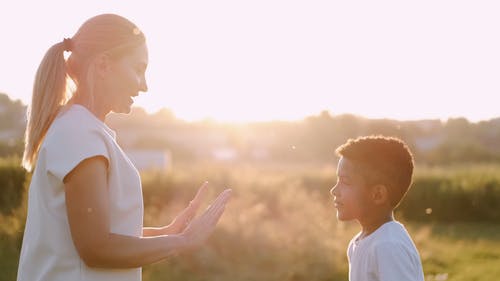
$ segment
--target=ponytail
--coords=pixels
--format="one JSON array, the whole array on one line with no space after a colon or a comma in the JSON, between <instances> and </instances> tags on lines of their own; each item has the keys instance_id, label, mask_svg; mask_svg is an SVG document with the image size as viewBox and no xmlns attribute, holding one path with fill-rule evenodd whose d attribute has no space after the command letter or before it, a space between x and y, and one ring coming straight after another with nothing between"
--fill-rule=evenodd
<instances>
[{"instance_id":1,"label":"ponytail","mask_svg":"<svg viewBox=\"0 0 500 281\"><path fill-rule=\"evenodd\" d=\"M27 116L28 121L25 134L25 147L22 164L26 170L31 171L36 163L40 147L49 127L57 115L61 107L67 103L70 97L78 99L91 109L94 105L94 98L93 93L95 84L94 77L95 72L92 60L95 56L106 52L119 56L127 53L132 48L145 42L144 34L131 22L126 18L113 14L102 14L87 20L72 37L54 45L47 51L37 71L34 83L32 101L28 109ZM63 51L70 51L71 53L66 62ZM76 91L69 90L68 85L74 86ZM75 97L70 96L74 91ZM67 85L67 81L74 82Z\"/></svg>"},{"instance_id":2,"label":"ponytail","mask_svg":"<svg viewBox=\"0 0 500 281\"><path fill-rule=\"evenodd\" d=\"M38 68L35 78L31 104L28 109L27 114L27 125L25 133L25 148L22 162L22 166L30 172L37 160L39 149L49 127L59 111L59 109L68 101L66 82L67 77L66 63L64 58L65 42L61 42L54 45L48 50Z\"/></svg>"}]
</instances>

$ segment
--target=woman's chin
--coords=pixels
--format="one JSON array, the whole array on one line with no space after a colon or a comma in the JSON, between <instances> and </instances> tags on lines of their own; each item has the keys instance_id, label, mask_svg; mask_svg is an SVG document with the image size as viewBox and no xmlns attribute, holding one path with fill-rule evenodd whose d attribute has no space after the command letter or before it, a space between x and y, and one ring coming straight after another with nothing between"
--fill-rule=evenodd
<instances>
[{"instance_id":1,"label":"woman's chin","mask_svg":"<svg viewBox=\"0 0 500 281\"><path fill-rule=\"evenodd\" d=\"M128 105L130 106L122 106L119 108L117 108L111 111L115 112L113 113L128 114L132 111L131 110L132 105Z\"/></svg>"}]
</instances>

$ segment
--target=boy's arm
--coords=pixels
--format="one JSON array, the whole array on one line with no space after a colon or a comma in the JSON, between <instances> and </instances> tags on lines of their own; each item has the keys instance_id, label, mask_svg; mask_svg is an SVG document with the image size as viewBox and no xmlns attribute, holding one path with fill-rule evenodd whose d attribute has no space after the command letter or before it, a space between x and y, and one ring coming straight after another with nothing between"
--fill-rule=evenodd
<instances>
[{"instance_id":1,"label":"boy's arm","mask_svg":"<svg viewBox=\"0 0 500 281\"><path fill-rule=\"evenodd\" d=\"M403 280L410 281L424 281L424 279L421 262L418 253L414 250L401 243L388 242L384 242L375 246L375 261L376 271L378 275L378 280L385 281L399 281Z\"/></svg>"}]
</instances>

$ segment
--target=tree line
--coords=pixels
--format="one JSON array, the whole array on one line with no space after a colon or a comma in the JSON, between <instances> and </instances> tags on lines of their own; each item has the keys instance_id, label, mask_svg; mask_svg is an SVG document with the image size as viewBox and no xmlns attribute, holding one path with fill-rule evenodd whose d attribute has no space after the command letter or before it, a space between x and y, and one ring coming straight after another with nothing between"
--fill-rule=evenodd
<instances>
[{"instance_id":1,"label":"tree line","mask_svg":"<svg viewBox=\"0 0 500 281\"><path fill-rule=\"evenodd\" d=\"M371 119L349 114L335 115L327 111L323 111L316 115L307 117L300 121L276 121L239 124L219 123L209 119L196 122L187 122L178 118L167 108L151 114L136 106L129 115L110 114L105 122L117 132L118 140L125 148L148 149L163 149L171 151L175 159L194 160L199 157L206 157L208 152L221 147L232 148L237 154L239 160L289 161L328 162L333 160L335 148L349 139L364 135L379 135L396 136L406 141L414 153L417 163L428 164L441 164L491 162L500 162L500 118L471 123L466 118L453 118L446 120L431 120L403 121L387 119ZM23 149L22 140L24 129L26 125L26 106L20 101L11 100L8 95L0 93L0 157L20 155Z\"/></svg>"}]
</instances>

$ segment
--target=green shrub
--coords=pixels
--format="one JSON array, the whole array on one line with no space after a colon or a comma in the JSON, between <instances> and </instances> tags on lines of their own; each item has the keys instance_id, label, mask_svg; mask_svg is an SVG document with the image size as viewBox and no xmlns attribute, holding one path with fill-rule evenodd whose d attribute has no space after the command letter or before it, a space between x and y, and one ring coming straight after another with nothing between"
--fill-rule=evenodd
<instances>
[{"instance_id":1,"label":"green shrub","mask_svg":"<svg viewBox=\"0 0 500 281\"><path fill-rule=\"evenodd\" d=\"M0 196L0 213L5 215L9 214L20 205L25 191L24 186L27 176L27 172L20 166L20 162L18 158L0 159L0 185L1 189Z\"/></svg>"},{"instance_id":2,"label":"green shrub","mask_svg":"<svg viewBox=\"0 0 500 281\"><path fill-rule=\"evenodd\" d=\"M498 223L500 219L500 168L493 166L476 165L474 166L468 166L443 168L427 170L425 168L415 176L413 184L406 197L396 211L407 220L443 222L456 222L460 221L467 222L493 222Z\"/></svg>"}]
</instances>

